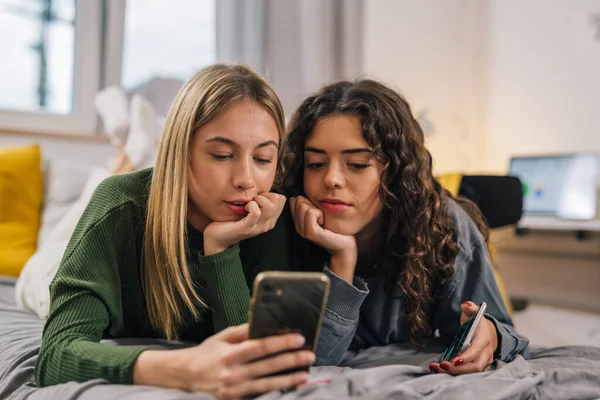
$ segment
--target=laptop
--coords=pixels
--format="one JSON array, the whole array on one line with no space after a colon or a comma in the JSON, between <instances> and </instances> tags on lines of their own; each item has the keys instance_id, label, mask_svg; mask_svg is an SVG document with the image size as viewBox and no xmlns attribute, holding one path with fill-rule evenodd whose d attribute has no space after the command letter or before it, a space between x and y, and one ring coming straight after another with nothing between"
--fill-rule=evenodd
<instances>
[{"instance_id":1,"label":"laptop","mask_svg":"<svg viewBox=\"0 0 600 400\"><path fill-rule=\"evenodd\" d=\"M524 197L523 208L524 216L548 216L566 219L583 220L591 220L596 216L599 172L599 158L597 154L588 152L562 155L544 156L512 157L510 163L509 174L517 177L522 181Z\"/></svg>"}]
</instances>

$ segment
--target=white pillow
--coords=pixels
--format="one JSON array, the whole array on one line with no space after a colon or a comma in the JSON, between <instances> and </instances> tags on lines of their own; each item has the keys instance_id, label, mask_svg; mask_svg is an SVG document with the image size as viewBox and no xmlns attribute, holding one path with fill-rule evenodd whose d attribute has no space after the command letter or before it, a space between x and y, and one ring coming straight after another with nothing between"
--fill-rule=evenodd
<instances>
[{"instance_id":1,"label":"white pillow","mask_svg":"<svg viewBox=\"0 0 600 400\"><path fill-rule=\"evenodd\" d=\"M68 211L81 195L90 174L90 166L83 165L72 163L65 161L54 160L44 162L44 198L41 219L41 224L38 236L38 247L42 245L47 239L50 232Z\"/></svg>"},{"instance_id":2,"label":"white pillow","mask_svg":"<svg viewBox=\"0 0 600 400\"><path fill-rule=\"evenodd\" d=\"M44 319L48 316L50 300L49 287L52 280L59 266L69 241L67 240L51 243L47 243L39 249L27 262L21 272L15 286L15 292L16 302L19 308L35 313L38 317Z\"/></svg>"},{"instance_id":3,"label":"white pillow","mask_svg":"<svg viewBox=\"0 0 600 400\"><path fill-rule=\"evenodd\" d=\"M95 189L111 173L106 169L97 167L92 169L81 195L59 222L50 232L45 242L39 247L36 252L27 262L21 272L15 287L16 304L22 309L32 311L41 318L46 318L48 314L50 301L49 286L59 266L70 239Z\"/></svg>"},{"instance_id":4,"label":"white pillow","mask_svg":"<svg viewBox=\"0 0 600 400\"><path fill-rule=\"evenodd\" d=\"M48 161L45 173L45 200L56 203L71 203L79 198L90 174L91 166L83 164L61 160Z\"/></svg>"},{"instance_id":5,"label":"white pillow","mask_svg":"<svg viewBox=\"0 0 600 400\"><path fill-rule=\"evenodd\" d=\"M88 204L95 189L102 181L111 175L107 169L99 167L93 167L90 173L87 181L80 196L75 203L71 206L69 210L63 217L58 224L55 225L48 235L47 242L56 242L65 240L70 238L73 233L80 218Z\"/></svg>"}]
</instances>

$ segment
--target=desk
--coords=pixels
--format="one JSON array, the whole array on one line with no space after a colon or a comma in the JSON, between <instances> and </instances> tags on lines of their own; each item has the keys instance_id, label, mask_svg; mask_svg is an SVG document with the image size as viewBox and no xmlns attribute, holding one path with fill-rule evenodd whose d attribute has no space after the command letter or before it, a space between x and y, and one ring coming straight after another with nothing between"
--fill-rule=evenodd
<instances>
[{"instance_id":1,"label":"desk","mask_svg":"<svg viewBox=\"0 0 600 400\"><path fill-rule=\"evenodd\" d=\"M542 220L538 217L533 219L525 218L519 228L532 234L515 234L515 230L510 228L502 228L491 231L491 242L495 244L496 254L495 260L508 292L511 297L527 299L536 302L593 311L600 313L600 221L556 221ZM585 232L585 240L581 240L580 235L573 235L580 232Z\"/></svg>"},{"instance_id":2,"label":"desk","mask_svg":"<svg viewBox=\"0 0 600 400\"><path fill-rule=\"evenodd\" d=\"M523 216L516 227L524 229L554 230L567 231L583 231L600 232L600 220L596 219L592 220L569 220L546 216Z\"/></svg>"}]
</instances>

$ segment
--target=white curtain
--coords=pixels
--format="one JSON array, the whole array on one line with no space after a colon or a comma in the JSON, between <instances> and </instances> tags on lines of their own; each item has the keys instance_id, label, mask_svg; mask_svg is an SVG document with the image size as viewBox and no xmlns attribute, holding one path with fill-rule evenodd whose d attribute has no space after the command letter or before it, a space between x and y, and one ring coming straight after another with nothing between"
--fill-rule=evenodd
<instances>
[{"instance_id":1,"label":"white curtain","mask_svg":"<svg viewBox=\"0 0 600 400\"><path fill-rule=\"evenodd\" d=\"M302 99L322 86L343 79L354 79L363 73L363 0L218 0L217 5L217 50L219 61L244 63L251 66L268 79L279 95L288 118Z\"/></svg>"}]
</instances>

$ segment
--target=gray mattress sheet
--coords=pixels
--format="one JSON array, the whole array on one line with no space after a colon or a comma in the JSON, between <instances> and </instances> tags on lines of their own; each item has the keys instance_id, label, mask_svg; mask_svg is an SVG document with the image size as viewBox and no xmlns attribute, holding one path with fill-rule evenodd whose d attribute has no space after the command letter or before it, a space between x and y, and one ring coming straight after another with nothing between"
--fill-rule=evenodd
<instances>
[{"instance_id":1,"label":"gray mattress sheet","mask_svg":"<svg viewBox=\"0 0 600 400\"><path fill-rule=\"evenodd\" d=\"M520 357L508 364L500 364L481 373L455 377L442 374L431 374L427 367L435 355L418 353L406 348L394 346L371 349L350 356L343 367L324 367L311 369L311 379L316 380L331 378L328 382L309 385L290 393L271 392L262 396L261 400L296 399L388 399L392 398L417 399L600 399L600 347L566 347L532 350L531 361ZM0 399L23 400L82 400L115 399L134 400L211 399L206 395L151 387L112 385L101 379L80 383L74 382L40 389L34 385L34 369L44 323L35 316L18 310L14 301L14 279L0 277Z\"/></svg>"}]
</instances>

